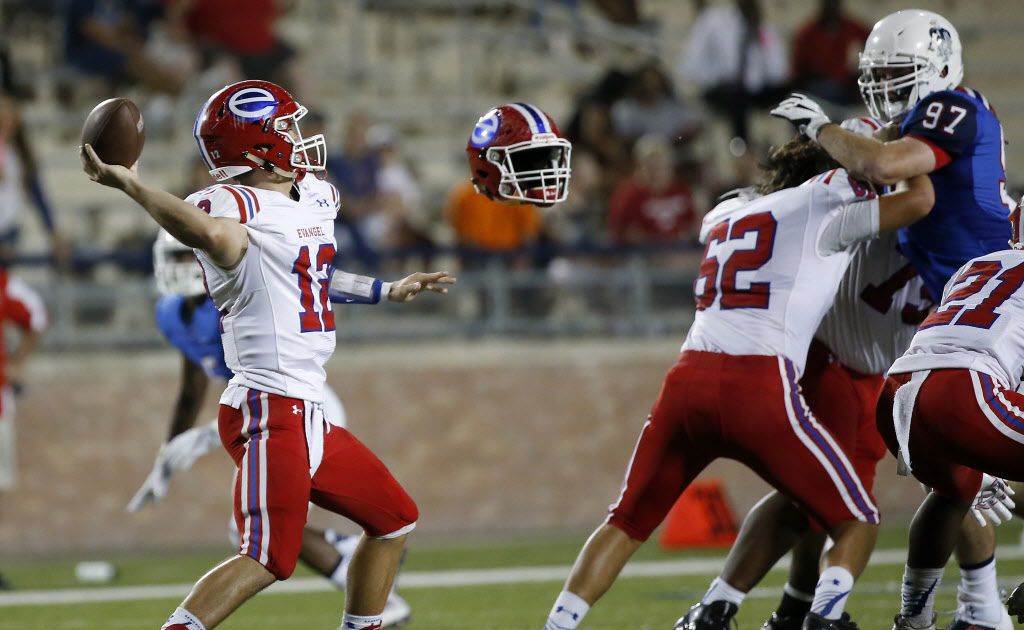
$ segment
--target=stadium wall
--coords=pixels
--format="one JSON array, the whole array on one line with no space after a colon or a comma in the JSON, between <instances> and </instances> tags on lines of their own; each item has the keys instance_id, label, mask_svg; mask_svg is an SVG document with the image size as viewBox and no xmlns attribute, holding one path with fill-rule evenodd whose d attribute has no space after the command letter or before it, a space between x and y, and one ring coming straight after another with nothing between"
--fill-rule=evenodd
<instances>
[{"instance_id":1,"label":"stadium wall","mask_svg":"<svg viewBox=\"0 0 1024 630\"><path fill-rule=\"evenodd\" d=\"M607 505L615 500L637 433L679 345L675 338L654 341L494 342L341 348L328 366L330 381L345 401L352 430L380 455L419 503L422 515L417 537L528 535L587 531L603 518ZM218 450L173 481L166 501L132 516L123 508L147 475L157 448L164 437L178 382L179 359L170 352L128 355L47 355L33 365L18 411L20 482L15 490L0 496L0 553L7 555L126 549L169 549L226 545L232 465L224 452ZM725 479L733 506L740 515L765 491L764 483L732 462L717 462L706 474ZM905 516L921 499L916 483L895 477L892 461L882 464L880 504L891 515ZM212 387L201 420L213 419L220 386ZM313 514L315 523L332 523L324 514ZM750 422L758 421L753 407Z\"/></svg>"}]
</instances>

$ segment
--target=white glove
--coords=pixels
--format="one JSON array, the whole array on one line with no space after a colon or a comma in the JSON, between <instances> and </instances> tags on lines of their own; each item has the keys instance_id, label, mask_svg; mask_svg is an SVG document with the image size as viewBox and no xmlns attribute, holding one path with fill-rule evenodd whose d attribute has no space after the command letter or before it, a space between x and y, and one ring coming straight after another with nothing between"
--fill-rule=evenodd
<instances>
[{"instance_id":1,"label":"white glove","mask_svg":"<svg viewBox=\"0 0 1024 630\"><path fill-rule=\"evenodd\" d=\"M802 94L794 93L769 112L774 116L787 120L793 124L799 132L805 134L813 140L817 141L817 135L820 128L831 121L817 102Z\"/></svg>"},{"instance_id":2,"label":"white glove","mask_svg":"<svg viewBox=\"0 0 1024 630\"><path fill-rule=\"evenodd\" d=\"M169 482L174 473L189 469L197 459L214 449L220 443L216 420L209 424L187 430L160 447L151 471L142 485L126 507L127 511L133 513L138 511L147 504L157 502L166 495Z\"/></svg>"},{"instance_id":3,"label":"white glove","mask_svg":"<svg viewBox=\"0 0 1024 630\"><path fill-rule=\"evenodd\" d=\"M208 424L187 430L174 438L166 445L164 456L172 472L184 471L190 469L196 460L218 447L220 442L217 420Z\"/></svg>"},{"instance_id":4,"label":"white glove","mask_svg":"<svg viewBox=\"0 0 1024 630\"><path fill-rule=\"evenodd\" d=\"M984 474L981 488L975 498L971 509L974 516L981 526L986 526L988 520L996 526L1012 518L1011 510L1015 507L1015 503L1011 497L1015 493L1005 480Z\"/></svg>"}]
</instances>

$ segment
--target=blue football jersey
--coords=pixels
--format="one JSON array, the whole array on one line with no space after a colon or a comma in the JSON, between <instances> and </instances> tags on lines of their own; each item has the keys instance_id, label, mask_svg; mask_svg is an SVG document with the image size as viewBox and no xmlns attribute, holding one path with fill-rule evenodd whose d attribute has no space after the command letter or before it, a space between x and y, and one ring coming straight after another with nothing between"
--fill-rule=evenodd
<instances>
[{"instance_id":1,"label":"blue football jersey","mask_svg":"<svg viewBox=\"0 0 1024 630\"><path fill-rule=\"evenodd\" d=\"M220 313L210 298L205 298L193 311L190 318L187 322L183 315L184 297L179 295L163 296L156 304L155 314L157 325L168 341L194 363L202 367L208 376L229 379L234 375L226 364L221 340L220 321Z\"/></svg>"},{"instance_id":2,"label":"blue football jersey","mask_svg":"<svg viewBox=\"0 0 1024 630\"><path fill-rule=\"evenodd\" d=\"M900 250L918 271L933 299L937 301L950 277L966 262L976 257L1005 249L1012 234L1008 218L1013 202L1006 191L1003 129L993 109L979 92L964 87L930 94L910 110L900 127L901 135L915 138L928 144L936 154L936 169L929 175L935 191L935 205L927 217L899 231Z\"/></svg>"}]
</instances>

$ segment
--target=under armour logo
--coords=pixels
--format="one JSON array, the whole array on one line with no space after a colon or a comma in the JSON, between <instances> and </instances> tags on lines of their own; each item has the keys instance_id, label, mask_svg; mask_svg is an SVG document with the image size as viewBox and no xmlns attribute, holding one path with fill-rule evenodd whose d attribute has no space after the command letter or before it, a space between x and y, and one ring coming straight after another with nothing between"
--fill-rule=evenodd
<instances>
[{"instance_id":1,"label":"under armour logo","mask_svg":"<svg viewBox=\"0 0 1024 630\"><path fill-rule=\"evenodd\" d=\"M578 621L579 617L579 614L574 612L570 612L562 606L558 606L555 611L556 614L566 612L564 613L568 613L573 621Z\"/></svg>"},{"instance_id":2,"label":"under armour logo","mask_svg":"<svg viewBox=\"0 0 1024 630\"><path fill-rule=\"evenodd\" d=\"M322 207L329 207L330 203L328 200L321 198L317 200L317 204Z\"/></svg>"},{"instance_id":3,"label":"under armour logo","mask_svg":"<svg viewBox=\"0 0 1024 630\"><path fill-rule=\"evenodd\" d=\"M292 413L295 415L299 415L302 413L302 409L297 405L293 405L292 409Z\"/></svg>"}]
</instances>

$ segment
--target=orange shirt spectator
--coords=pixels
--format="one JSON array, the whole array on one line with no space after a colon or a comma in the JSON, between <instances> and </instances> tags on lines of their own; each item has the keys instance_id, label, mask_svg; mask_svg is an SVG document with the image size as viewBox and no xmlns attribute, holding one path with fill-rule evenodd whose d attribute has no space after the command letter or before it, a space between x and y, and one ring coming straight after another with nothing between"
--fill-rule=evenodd
<instances>
[{"instance_id":1,"label":"orange shirt spectator","mask_svg":"<svg viewBox=\"0 0 1024 630\"><path fill-rule=\"evenodd\" d=\"M456 186L450 194L446 206L446 215L455 232L457 244L492 251L510 251L532 244L541 230L541 218L539 210L533 205L510 205L494 201L477 192L471 183L467 181Z\"/></svg>"}]
</instances>

